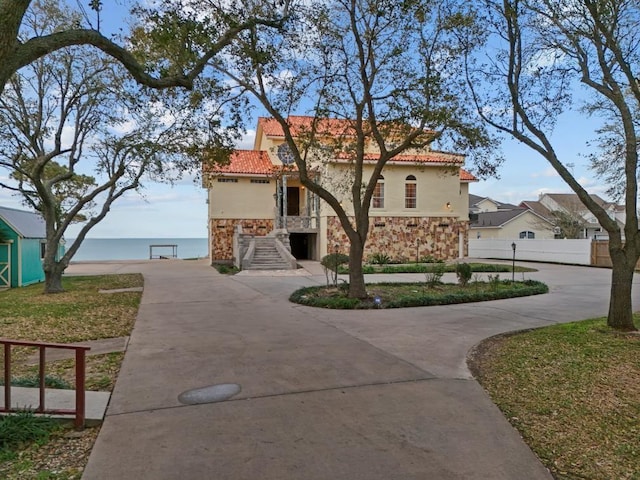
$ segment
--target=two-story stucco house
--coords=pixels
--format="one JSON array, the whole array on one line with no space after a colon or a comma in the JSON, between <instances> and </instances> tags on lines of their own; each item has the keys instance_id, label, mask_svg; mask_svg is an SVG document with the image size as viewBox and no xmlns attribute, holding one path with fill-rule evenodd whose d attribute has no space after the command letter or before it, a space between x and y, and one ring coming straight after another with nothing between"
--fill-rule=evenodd
<instances>
[{"instance_id":1,"label":"two-story stucco house","mask_svg":"<svg viewBox=\"0 0 640 480\"><path fill-rule=\"evenodd\" d=\"M345 254L348 250L348 241L337 217L329 205L308 191L300 182L296 166L292 163L281 126L272 118L259 118L253 150L236 150L226 165L205 165L203 175L204 186L208 189L210 257L213 263L234 260L234 238L240 233L253 235L257 238L275 231L287 231L291 252L296 259L320 259L337 248ZM462 155L424 149L396 157L387 163L377 181L370 211L370 228L364 259L375 253L383 253L394 259L416 260L428 255L444 259L463 257L467 250L468 230L468 185L477 179L462 168L464 159ZM348 212L350 208L349 180L352 163L338 152L330 158L309 159L310 174L341 201ZM313 117L291 116L288 120L294 136L310 125ZM369 181L377 156L375 150L366 150L371 163L365 161L364 176ZM323 134L328 135L334 129L344 129L342 120L328 120Z\"/></svg>"}]
</instances>

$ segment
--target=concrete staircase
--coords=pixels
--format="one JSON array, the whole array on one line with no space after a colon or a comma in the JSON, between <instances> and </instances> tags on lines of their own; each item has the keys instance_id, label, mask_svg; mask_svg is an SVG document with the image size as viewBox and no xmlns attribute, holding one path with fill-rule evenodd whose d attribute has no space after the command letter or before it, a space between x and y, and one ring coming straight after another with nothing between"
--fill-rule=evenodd
<instances>
[{"instance_id":1,"label":"concrete staircase","mask_svg":"<svg viewBox=\"0 0 640 480\"><path fill-rule=\"evenodd\" d=\"M284 270L292 268L286 258L283 258L275 244L276 239L273 237L266 236L268 237L255 237L255 248L251 264L244 269L253 270Z\"/></svg>"}]
</instances>

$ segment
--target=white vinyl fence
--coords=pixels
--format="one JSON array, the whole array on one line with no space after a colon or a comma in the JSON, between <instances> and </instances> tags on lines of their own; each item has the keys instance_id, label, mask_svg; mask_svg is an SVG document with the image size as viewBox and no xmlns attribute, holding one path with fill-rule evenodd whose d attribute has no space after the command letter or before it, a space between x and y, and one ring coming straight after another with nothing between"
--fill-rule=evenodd
<instances>
[{"instance_id":1,"label":"white vinyl fence","mask_svg":"<svg viewBox=\"0 0 640 480\"><path fill-rule=\"evenodd\" d=\"M474 258L513 259L513 253L512 243L516 244L515 256L516 260L525 260L584 265L591 265L591 239L517 239L513 240L499 239L469 239L469 257Z\"/></svg>"}]
</instances>

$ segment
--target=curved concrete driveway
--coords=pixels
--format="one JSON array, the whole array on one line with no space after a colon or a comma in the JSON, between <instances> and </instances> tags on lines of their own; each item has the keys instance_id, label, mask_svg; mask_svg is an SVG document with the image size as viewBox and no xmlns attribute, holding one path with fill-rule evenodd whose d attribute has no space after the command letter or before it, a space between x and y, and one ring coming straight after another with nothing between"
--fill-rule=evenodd
<instances>
[{"instance_id":1,"label":"curved concrete driveway","mask_svg":"<svg viewBox=\"0 0 640 480\"><path fill-rule=\"evenodd\" d=\"M324 276L221 275L201 261L160 261L133 263L78 264L69 268L69 273L142 271L145 277L145 289L139 314L102 429L83 477L87 479L271 479L275 480L376 479L548 479L552 478L470 375L464 360L469 349L482 339L497 333L596 316L607 313L609 270L536 264L540 271L526 276L549 283L552 292L543 296L453 306L369 311L341 311L314 309L288 303L287 297L296 287L324 282ZM227 382L241 385L241 392L224 402L185 406L177 399L181 392ZM396 275L392 278L423 280L423 276Z\"/></svg>"}]
</instances>

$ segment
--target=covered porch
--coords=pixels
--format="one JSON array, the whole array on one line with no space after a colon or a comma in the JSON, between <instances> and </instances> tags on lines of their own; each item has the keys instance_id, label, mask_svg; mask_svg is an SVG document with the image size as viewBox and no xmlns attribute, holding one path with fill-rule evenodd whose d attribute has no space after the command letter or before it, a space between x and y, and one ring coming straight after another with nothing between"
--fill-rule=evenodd
<instances>
[{"instance_id":1,"label":"covered porch","mask_svg":"<svg viewBox=\"0 0 640 480\"><path fill-rule=\"evenodd\" d=\"M285 229L289 234L292 254L299 259L317 260L319 255L317 236L319 231L320 205L320 198L308 190L305 186L301 184L297 173L286 173L276 177L275 209L276 213L274 223L276 229Z\"/></svg>"}]
</instances>

